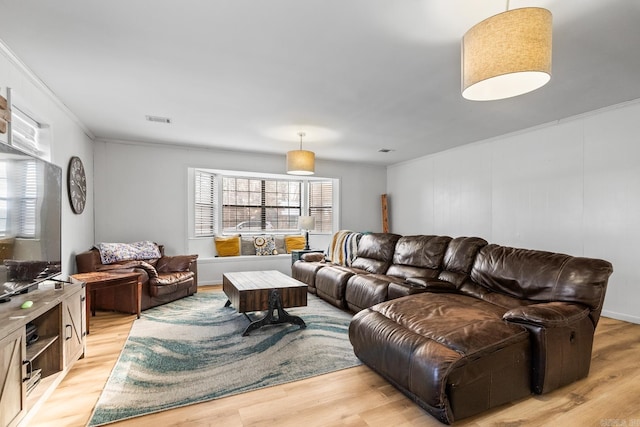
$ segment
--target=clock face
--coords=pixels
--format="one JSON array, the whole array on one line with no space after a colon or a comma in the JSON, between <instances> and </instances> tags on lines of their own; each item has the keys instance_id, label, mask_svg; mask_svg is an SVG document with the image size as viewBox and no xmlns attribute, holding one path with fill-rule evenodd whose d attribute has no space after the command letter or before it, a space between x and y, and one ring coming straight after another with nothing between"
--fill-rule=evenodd
<instances>
[{"instance_id":1,"label":"clock face","mask_svg":"<svg viewBox=\"0 0 640 427\"><path fill-rule=\"evenodd\" d=\"M77 214L82 213L85 207L86 201L87 191L86 178L84 168L81 159L77 157L72 157L69 164L68 173L68 188L70 203L73 211Z\"/></svg>"}]
</instances>

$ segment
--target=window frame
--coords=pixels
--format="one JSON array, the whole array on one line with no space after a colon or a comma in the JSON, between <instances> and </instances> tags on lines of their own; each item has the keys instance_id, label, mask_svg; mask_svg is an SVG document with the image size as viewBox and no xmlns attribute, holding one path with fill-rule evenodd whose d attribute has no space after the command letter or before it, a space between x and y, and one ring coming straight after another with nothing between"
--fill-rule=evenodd
<instances>
[{"instance_id":1,"label":"window frame","mask_svg":"<svg viewBox=\"0 0 640 427\"><path fill-rule=\"evenodd\" d=\"M304 177L281 174L275 174L241 171L235 171L205 168L201 167L188 167L188 209L189 213L188 230L189 239L206 239L218 235L226 235L241 234L245 235L268 234L285 234L301 232L297 227L289 229L232 230L224 230L223 225L222 208L216 209L215 218L217 225L210 234L196 233L196 190L195 177L199 170L214 175L220 180L217 184L217 200L222 202L222 177L247 178L253 179L301 182L301 215L309 215L309 183L328 181L332 183L331 230L310 230L311 235L331 235L339 229L339 180L334 178L314 177Z\"/></svg>"}]
</instances>

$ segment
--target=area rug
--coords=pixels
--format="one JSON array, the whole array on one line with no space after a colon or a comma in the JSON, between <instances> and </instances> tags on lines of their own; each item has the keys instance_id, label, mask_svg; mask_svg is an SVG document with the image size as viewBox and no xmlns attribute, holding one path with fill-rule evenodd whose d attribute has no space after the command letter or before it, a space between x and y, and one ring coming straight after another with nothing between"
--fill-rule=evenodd
<instances>
[{"instance_id":1,"label":"area rug","mask_svg":"<svg viewBox=\"0 0 640 427\"><path fill-rule=\"evenodd\" d=\"M289 313L302 317L307 326L304 330L296 325L283 324L267 326L251 332L249 336L240 336L250 321L232 307L224 307L227 297L221 292L204 292L158 307L147 310L134 323L127 341L96 406L89 425L96 426L165 410L302 379L359 365L348 338L348 327L351 315L328 304L312 295L308 295L308 306L286 309Z\"/></svg>"}]
</instances>

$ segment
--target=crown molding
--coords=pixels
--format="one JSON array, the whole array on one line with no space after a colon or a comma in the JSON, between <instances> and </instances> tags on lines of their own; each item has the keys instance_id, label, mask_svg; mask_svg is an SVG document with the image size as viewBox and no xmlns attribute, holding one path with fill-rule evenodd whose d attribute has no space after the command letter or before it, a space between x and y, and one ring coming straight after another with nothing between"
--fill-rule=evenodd
<instances>
[{"instance_id":1,"label":"crown molding","mask_svg":"<svg viewBox=\"0 0 640 427\"><path fill-rule=\"evenodd\" d=\"M22 74L24 76L42 92L76 124L80 127L83 131L91 140L96 140L95 136L77 116L69 109L47 85L10 49L2 39L0 39L0 51Z\"/></svg>"}]
</instances>

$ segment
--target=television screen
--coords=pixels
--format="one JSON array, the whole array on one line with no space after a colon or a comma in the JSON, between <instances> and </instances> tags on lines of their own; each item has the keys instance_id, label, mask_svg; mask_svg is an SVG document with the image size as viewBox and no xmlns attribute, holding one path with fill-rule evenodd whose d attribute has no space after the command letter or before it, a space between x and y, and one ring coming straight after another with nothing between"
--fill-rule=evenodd
<instances>
[{"instance_id":1,"label":"television screen","mask_svg":"<svg viewBox=\"0 0 640 427\"><path fill-rule=\"evenodd\" d=\"M37 286L42 281L52 278L61 272L61 220L62 172L60 167L25 153L4 143L0 143L0 301L6 301L14 294L26 291Z\"/></svg>"}]
</instances>

